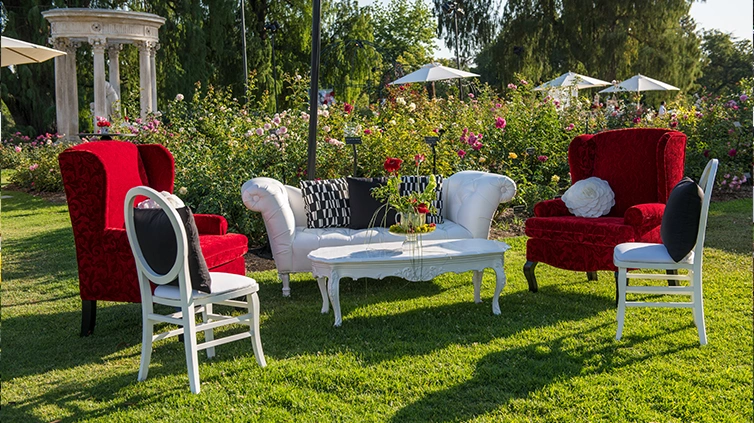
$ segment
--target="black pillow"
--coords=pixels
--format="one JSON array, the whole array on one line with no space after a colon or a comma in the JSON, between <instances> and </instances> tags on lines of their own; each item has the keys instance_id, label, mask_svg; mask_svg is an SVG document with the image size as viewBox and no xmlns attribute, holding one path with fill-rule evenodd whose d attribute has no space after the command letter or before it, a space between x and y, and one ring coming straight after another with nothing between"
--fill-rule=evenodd
<instances>
[{"instance_id":1,"label":"black pillow","mask_svg":"<svg viewBox=\"0 0 754 423\"><path fill-rule=\"evenodd\" d=\"M170 271L176 260L177 250L176 236L167 214L161 209L134 209L134 226L138 242L144 256L149 266L158 274L165 274ZM201 250L198 231L191 211L187 206L176 209L184 225L187 237L189 275L193 289L199 291L207 293L211 292L211 279L207 265ZM177 279L169 283L178 286Z\"/></svg>"},{"instance_id":2,"label":"black pillow","mask_svg":"<svg viewBox=\"0 0 754 423\"><path fill-rule=\"evenodd\" d=\"M352 229L363 229L371 227L389 227L396 222L396 211L372 196L372 189L382 186L386 183L386 178L361 178L347 177L350 202L350 223L348 227Z\"/></svg>"},{"instance_id":3,"label":"black pillow","mask_svg":"<svg viewBox=\"0 0 754 423\"><path fill-rule=\"evenodd\" d=\"M661 224L661 238L671 257L674 261L681 262L695 246L699 228L699 223L702 205L703 191L691 178L685 177L673 188L668 199Z\"/></svg>"}]
</instances>

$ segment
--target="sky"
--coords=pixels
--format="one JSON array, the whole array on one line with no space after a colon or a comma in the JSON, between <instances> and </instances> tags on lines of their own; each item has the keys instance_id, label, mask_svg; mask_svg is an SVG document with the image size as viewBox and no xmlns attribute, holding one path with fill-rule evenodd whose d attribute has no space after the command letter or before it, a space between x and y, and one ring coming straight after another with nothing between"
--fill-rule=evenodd
<instances>
[{"instance_id":1,"label":"sky","mask_svg":"<svg viewBox=\"0 0 754 423\"><path fill-rule=\"evenodd\" d=\"M706 0L706 2L694 2L691 8L690 14L697 24L697 30L706 30L717 29L723 32L730 33L736 38L747 38L752 39L752 29L754 25L752 21L754 13L754 2L750 0ZM439 58L454 58L454 54L444 44L442 40L436 39L438 49L434 55ZM369 5L376 2L385 3L389 0L358 0L361 6ZM430 0L424 0L429 4Z\"/></svg>"}]
</instances>

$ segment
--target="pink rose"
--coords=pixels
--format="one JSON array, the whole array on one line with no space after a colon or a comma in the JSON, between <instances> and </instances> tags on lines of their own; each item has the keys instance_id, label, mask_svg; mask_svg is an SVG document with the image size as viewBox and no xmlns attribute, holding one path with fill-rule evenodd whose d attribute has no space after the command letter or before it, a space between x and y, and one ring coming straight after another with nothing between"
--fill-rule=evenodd
<instances>
[{"instance_id":1,"label":"pink rose","mask_svg":"<svg viewBox=\"0 0 754 423\"><path fill-rule=\"evenodd\" d=\"M457 153L458 155L462 160L466 155L467 153L465 151L461 149L460 151L459 149Z\"/></svg>"},{"instance_id":2,"label":"pink rose","mask_svg":"<svg viewBox=\"0 0 754 423\"><path fill-rule=\"evenodd\" d=\"M505 119L501 117L497 117L496 119L495 126L497 129L503 129L506 127L507 123Z\"/></svg>"}]
</instances>

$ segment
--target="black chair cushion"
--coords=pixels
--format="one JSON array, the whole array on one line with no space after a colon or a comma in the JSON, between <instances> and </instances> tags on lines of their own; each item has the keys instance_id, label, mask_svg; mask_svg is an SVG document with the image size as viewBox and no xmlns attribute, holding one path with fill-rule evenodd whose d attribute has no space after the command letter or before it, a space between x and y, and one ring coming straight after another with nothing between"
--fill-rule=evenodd
<instances>
[{"instance_id":1,"label":"black chair cushion","mask_svg":"<svg viewBox=\"0 0 754 423\"><path fill-rule=\"evenodd\" d=\"M158 274L165 274L170 271L176 260L177 250L176 236L167 214L161 209L134 209L134 227L139 245L149 266ZM184 225L187 238L188 259L189 275L193 289L199 291L207 293L211 293L211 279L207 265L201 250L198 231L191 210L187 207L181 207L176 209ZM178 286L177 279L169 284Z\"/></svg>"},{"instance_id":2,"label":"black chair cushion","mask_svg":"<svg viewBox=\"0 0 754 423\"><path fill-rule=\"evenodd\" d=\"M671 257L674 261L681 262L695 246L699 228L699 223L704 192L691 178L685 177L673 188L668 199L661 224L661 238Z\"/></svg>"}]
</instances>

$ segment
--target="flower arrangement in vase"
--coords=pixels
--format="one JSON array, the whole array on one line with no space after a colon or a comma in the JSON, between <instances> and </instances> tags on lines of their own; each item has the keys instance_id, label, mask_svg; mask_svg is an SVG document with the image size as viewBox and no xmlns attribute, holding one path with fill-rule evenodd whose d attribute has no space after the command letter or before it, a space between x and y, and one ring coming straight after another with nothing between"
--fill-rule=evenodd
<instances>
[{"instance_id":1,"label":"flower arrangement in vase","mask_svg":"<svg viewBox=\"0 0 754 423\"><path fill-rule=\"evenodd\" d=\"M98 133L106 134L109 133L109 129L111 125L111 123L105 118L100 116L96 116L96 126L99 128Z\"/></svg>"},{"instance_id":2,"label":"flower arrangement in vase","mask_svg":"<svg viewBox=\"0 0 754 423\"><path fill-rule=\"evenodd\" d=\"M416 238L418 235L433 232L437 226L433 223L426 224L426 214L436 212L432 202L436 197L436 188L437 184L434 175L430 175L427 185L423 192L411 192L407 194L401 194L401 178L399 173L403 160L389 157L385 160L384 168L388 175L387 184L372 190L372 196L379 200L385 201L389 206L397 211L397 223L389 227L389 232L397 234L405 234L409 238ZM418 154L414 157L417 177L421 164L426 160L424 155Z\"/></svg>"}]
</instances>

